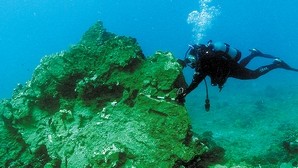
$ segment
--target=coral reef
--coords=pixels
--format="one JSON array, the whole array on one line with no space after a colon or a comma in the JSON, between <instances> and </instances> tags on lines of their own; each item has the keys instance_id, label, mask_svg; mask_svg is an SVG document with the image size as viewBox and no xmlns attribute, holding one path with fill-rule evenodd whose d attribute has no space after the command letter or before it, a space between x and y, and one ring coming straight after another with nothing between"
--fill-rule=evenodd
<instances>
[{"instance_id":1,"label":"coral reef","mask_svg":"<svg viewBox=\"0 0 298 168\"><path fill-rule=\"evenodd\" d=\"M177 104L173 101L177 89L181 84L185 84L181 66L170 52L159 52L146 59L134 38L118 36L105 30L101 22L97 22L83 36L80 42L73 46L69 50L44 57L34 72L31 80L27 82L24 86L20 85L15 89L12 98L1 102L0 107L1 113L0 124L1 144L0 161L1 167L136 167L170 167L177 166L181 163L186 164L194 158L198 158L209 149L201 143L198 145L198 140L194 142L190 129L190 119L184 106Z\"/></svg>"}]
</instances>

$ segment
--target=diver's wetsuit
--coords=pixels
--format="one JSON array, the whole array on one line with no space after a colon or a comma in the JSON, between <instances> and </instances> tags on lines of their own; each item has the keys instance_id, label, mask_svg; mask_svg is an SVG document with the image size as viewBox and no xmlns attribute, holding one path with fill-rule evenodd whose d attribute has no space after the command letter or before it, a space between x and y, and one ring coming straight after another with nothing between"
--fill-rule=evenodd
<instances>
[{"instance_id":1,"label":"diver's wetsuit","mask_svg":"<svg viewBox=\"0 0 298 168\"><path fill-rule=\"evenodd\" d=\"M244 80L251 79L255 79L265 74L274 69L278 68L282 68L290 70L298 71L297 69L292 68L282 61L275 61L271 64L257 68L256 70L251 70L245 67L252 59L258 56L268 58L277 59L277 57L265 54L259 53L261 54L252 54L243 59L238 63L237 61L218 56L213 56L217 54L209 53L209 55L205 55L199 58L195 67L195 71L192 82L185 90L182 96L183 98L194 89L198 86L198 85L206 76L210 76L212 85L214 86L218 85L221 90L228 77L231 77Z\"/></svg>"}]
</instances>

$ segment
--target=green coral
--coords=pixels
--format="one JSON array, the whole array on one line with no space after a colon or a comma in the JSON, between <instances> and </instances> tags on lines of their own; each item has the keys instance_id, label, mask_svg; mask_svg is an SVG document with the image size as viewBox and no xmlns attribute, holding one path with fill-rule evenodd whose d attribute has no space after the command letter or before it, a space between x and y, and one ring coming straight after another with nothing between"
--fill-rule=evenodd
<instances>
[{"instance_id":1,"label":"green coral","mask_svg":"<svg viewBox=\"0 0 298 168\"><path fill-rule=\"evenodd\" d=\"M34 72L31 80L27 82L25 86L18 89L10 100L3 101L0 105L2 119L1 123L7 127L1 129L1 143L6 143L1 152L11 151L9 155L0 154L0 164L4 167L16 167L22 165L34 167L152 167L172 167L180 161L186 162L204 152L203 148L197 147L191 140L189 116L184 106L177 104L172 100L175 96L177 89L184 80L181 67L170 52L158 52L151 57L145 58L136 40L129 37L120 36L107 32L103 27L102 23L98 22L85 33L80 42L66 51L44 57Z\"/></svg>"}]
</instances>

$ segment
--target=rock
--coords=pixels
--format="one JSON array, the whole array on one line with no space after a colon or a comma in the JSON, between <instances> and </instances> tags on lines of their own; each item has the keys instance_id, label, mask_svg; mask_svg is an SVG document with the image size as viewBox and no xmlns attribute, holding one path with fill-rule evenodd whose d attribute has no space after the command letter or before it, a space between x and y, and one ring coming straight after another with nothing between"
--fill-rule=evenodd
<instances>
[{"instance_id":1,"label":"rock","mask_svg":"<svg viewBox=\"0 0 298 168\"><path fill-rule=\"evenodd\" d=\"M201 154L206 148L196 146L192 139L190 129L190 119L184 106L177 104L173 99L176 94L177 88L185 84L181 66L170 52L159 52L146 59L136 40L129 37L120 36L107 32L103 27L102 23L98 22L85 33L79 43L73 46L69 50L46 56L42 60L34 72L31 80L23 86L16 89L11 99L2 101L0 105L1 115L1 148L0 161L1 167L141 167L168 167L179 166L179 161L187 162Z\"/></svg>"}]
</instances>

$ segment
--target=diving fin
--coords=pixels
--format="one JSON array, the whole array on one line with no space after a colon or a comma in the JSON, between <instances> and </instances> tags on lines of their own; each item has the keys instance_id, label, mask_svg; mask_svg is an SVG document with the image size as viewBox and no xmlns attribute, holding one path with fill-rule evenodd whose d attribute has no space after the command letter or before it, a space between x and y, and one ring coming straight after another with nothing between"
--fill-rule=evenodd
<instances>
[{"instance_id":1,"label":"diving fin","mask_svg":"<svg viewBox=\"0 0 298 168\"><path fill-rule=\"evenodd\" d=\"M256 57L257 56L267 58L277 59L278 57L268 54L265 54L259 50L255 48L250 49L248 50L252 53L249 55L252 55Z\"/></svg>"},{"instance_id":2,"label":"diving fin","mask_svg":"<svg viewBox=\"0 0 298 168\"><path fill-rule=\"evenodd\" d=\"M293 68L286 63L280 59L276 58L278 59L275 59L273 63L277 65L278 65L278 67L288 70L289 70L293 71L298 72L298 69L294 68Z\"/></svg>"}]
</instances>

